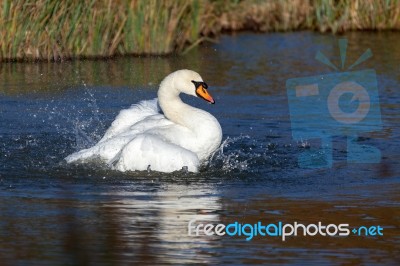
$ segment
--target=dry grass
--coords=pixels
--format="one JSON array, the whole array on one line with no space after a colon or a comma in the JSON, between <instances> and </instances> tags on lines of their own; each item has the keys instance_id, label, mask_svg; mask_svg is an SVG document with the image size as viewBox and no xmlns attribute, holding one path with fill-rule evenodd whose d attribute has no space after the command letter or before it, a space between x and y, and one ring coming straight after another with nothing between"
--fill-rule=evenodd
<instances>
[{"instance_id":1,"label":"dry grass","mask_svg":"<svg viewBox=\"0 0 400 266\"><path fill-rule=\"evenodd\" d=\"M334 33L350 30L400 30L400 0L287 0L265 1L249 0L247 1L232 2L224 8L220 8L219 18L214 26L218 30L236 31L239 30L252 30L264 32L271 31L284 31L304 29L313 29L323 32L330 31Z\"/></svg>"},{"instance_id":2,"label":"dry grass","mask_svg":"<svg viewBox=\"0 0 400 266\"><path fill-rule=\"evenodd\" d=\"M272 0L268 1L250 0L228 0L224 1L200 0L142 0L66 0L62 1L46 0L3 0L0 7L0 60L62 60L68 58L107 57L116 55L135 54L168 54L174 52L182 52L188 47L199 44L206 36L215 36L225 31L251 30L264 32L269 31L283 31L305 29L312 29L324 32L328 31L339 32L350 30L387 30L400 29L400 0Z\"/></svg>"},{"instance_id":3,"label":"dry grass","mask_svg":"<svg viewBox=\"0 0 400 266\"><path fill-rule=\"evenodd\" d=\"M106 57L121 54L167 54L177 50L182 50L186 44L196 41L199 35L200 1L193 0L189 1L181 0L175 1L151 0L143 1L137 0L127 1L121 0L117 1L107 0L98 1L90 0L66 0L62 1L46 0L29 1L23 0L3 0L0 10L0 59L29 60L39 59L54 60L75 57Z\"/></svg>"}]
</instances>

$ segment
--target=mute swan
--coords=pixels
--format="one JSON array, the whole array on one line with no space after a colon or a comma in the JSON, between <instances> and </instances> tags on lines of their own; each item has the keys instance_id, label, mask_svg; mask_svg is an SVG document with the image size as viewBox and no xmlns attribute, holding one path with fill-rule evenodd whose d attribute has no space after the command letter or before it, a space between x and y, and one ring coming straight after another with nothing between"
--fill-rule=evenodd
<instances>
[{"instance_id":1,"label":"mute swan","mask_svg":"<svg viewBox=\"0 0 400 266\"><path fill-rule=\"evenodd\" d=\"M221 144L222 132L220 125L216 118L207 112L184 103L179 96L180 92L202 98L213 105L215 101L207 91L208 87L199 74L190 70L179 70L170 74L161 82L158 92L158 99L141 101L127 109L121 111L103 137L95 146L72 154L64 159L69 163L77 162L82 163L99 159L108 164L114 169L124 171L144 170L149 169L162 172L172 172L184 168L191 172L197 172L199 167Z\"/></svg>"}]
</instances>

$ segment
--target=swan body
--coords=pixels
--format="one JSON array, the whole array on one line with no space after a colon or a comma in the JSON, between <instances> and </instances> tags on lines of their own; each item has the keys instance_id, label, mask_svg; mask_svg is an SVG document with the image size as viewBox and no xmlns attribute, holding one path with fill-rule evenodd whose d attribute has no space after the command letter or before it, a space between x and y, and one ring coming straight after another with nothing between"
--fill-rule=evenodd
<instances>
[{"instance_id":1,"label":"swan body","mask_svg":"<svg viewBox=\"0 0 400 266\"><path fill-rule=\"evenodd\" d=\"M198 73L190 70L180 70L170 74L161 82L158 92L158 98L139 102L127 109L121 111L103 137L95 146L74 153L65 158L68 163L87 162L99 160L108 164L115 170L126 171L145 170L149 169L162 172L172 172L184 168L191 172L197 172L199 167L221 144L222 132L220 125L216 118L207 112L184 103L179 97L179 93L185 93L196 97L200 97L213 104L213 98L208 94L207 87Z\"/></svg>"}]
</instances>

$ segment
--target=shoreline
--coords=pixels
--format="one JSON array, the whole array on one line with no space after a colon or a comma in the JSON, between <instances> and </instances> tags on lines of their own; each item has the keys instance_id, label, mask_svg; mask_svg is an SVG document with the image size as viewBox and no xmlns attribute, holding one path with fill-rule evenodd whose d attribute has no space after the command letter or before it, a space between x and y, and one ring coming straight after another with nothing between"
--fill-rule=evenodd
<instances>
[{"instance_id":1,"label":"shoreline","mask_svg":"<svg viewBox=\"0 0 400 266\"><path fill-rule=\"evenodd\" d=\"M194 0L185 1L151 0L147 1L127 0L114 1L102 0L98 1L86 0L81 2L71 1L60 2L48 0L40 0L32 2L5 0L0 7L0 24L4 26L0 31L0 62L19 62L85 60L105 60L122 56L163 56L183 54L205 41L212 41L222 34L232 34L249 31L255 33L309 31L337 34L350 31L400 31L400 0L389 1L381 0L338 0L292 0L261 1L253 0L204 1Z\"/></svg>"}]
</instances>

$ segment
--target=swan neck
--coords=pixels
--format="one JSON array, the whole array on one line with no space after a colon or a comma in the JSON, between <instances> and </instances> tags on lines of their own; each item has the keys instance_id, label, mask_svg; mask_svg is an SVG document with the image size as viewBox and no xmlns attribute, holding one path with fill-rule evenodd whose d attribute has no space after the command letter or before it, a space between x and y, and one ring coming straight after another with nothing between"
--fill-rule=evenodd
<instances>
[{"instance_id":1,"label":"swan neck","mask_svg":"<svg viewBox=\"0 0 400 266\"><path fill-rule=\"evenodd\" d=\"M196 108L190 106L184 103L179 96L180 91L175 88L173 83L173 79L165 79L161 84L158 93L158 98L159 104L165 116L170 120L175 123L180 124L186 127L189 127L186 122L185 117L189 117L192 110L196 110Z\"/></svg>"}]
</instances>

